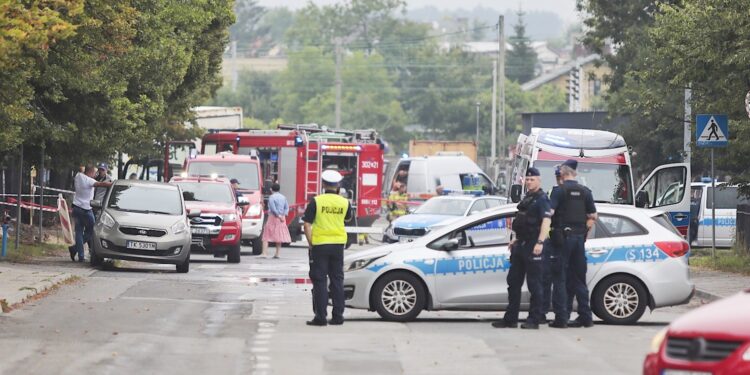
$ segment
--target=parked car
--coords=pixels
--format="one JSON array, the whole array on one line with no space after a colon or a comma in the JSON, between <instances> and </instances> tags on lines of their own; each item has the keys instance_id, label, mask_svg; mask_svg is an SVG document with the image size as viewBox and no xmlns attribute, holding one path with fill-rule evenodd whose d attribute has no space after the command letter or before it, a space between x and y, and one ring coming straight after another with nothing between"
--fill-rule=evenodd
<instances>
[{"instance_id":1,"label":"parked car","mask_svg":"<svg viewBox=\"0 0 750 375\"><path fill-rule=\"evenodd\" d=\"M180 188L169 184L139 180L117 180L111 188L104 201L91 201L92 207L103 209L100 218L95 225L91 251L91 264L98 267L105 258L157 263L175 264L178 272L185 273L189 271L191 237L189 223Z\"/></svg>"},{"instance_id":2,"label":"parked car","mask_svg":"<svg viewBox=\"0 0 750 375\"><path fill-rule=\"evenodd\" d=\"M199 216L191 218L190 227L192 235L192 241L191 252L211 253L216 257L222 257L226 256L229 263L239 263L241 259L242 209L250 203L243 197L238 198L228 180L224 178L182 177L174 177L171 182L181 188L186 207L192 212L199 212Z\"/></svg>"},{"instance_id":3,"label":"parked car","mask_svg":"<svg viewBox=\"0 0 750 375\"><path fill-rule=\"evenodd\" d=\"M449 195L433 197L429 199L412 213L400 217L392 221L384 233L383 242L389 243L400 242L409 242L431 231L458 219L486 210L499 207L507 202L507 198L494 196L472 195Z\"/></svg>"},{"instance_id":4,"label":"parked car","mask_svg":"<svg viewBox=\"0 0 750 375\"><path fill-rule=\"evenodd\" d=\"M691 214L695 217L691 217L691 223L690 240L693 245L702 247L711 246L713 233L712 189L710 179L707 181L691 183ZM736 217L738 204L745 204L749 202L748 198L739 195L737 186L728 186L724 183L716 183L716 204L715 208L716 214L716 247L730 247L734 244L736 233Z\"/></svg>"},{"instance_id":5,"label":"parked car","mask_svg":"<svg viewBox=\"0 0 750 375\"><path fill-rule=\"evenodd\" d=\"M693 310L680 317L658 333L652 341L650 353L645 358L643 368L644 375L699 374L727 375L732 374L750 374L750 325L747 320L750 315L750 289Z\"/></svg>"},{"instance_id":6,"label":"parked car","mask_svg":"<svg viewBox=\"0 0 750 375\"><path fill-rule=\"evenodd\" d=\"M416 318L422 310L504 310L508 303L506 276L510 265L508 245L516 209L515 205L506 205L494 210L488 210L456 221L428 233L412 242L386 245L348 255L344 260L345 274L344 286L347 306L377 311L385 320L408 321ZM587 283L591 293L592 311L605 322L615 324L631 324L638 321L646 309L688 303L694 292L694 286L689 277L687 255L689 247L665 213L621 205L598 204L599 218L588 234L586 249L588 264ZM522 308L528 308L528 291L523 291Z\"/></svg>"}]
</instances>

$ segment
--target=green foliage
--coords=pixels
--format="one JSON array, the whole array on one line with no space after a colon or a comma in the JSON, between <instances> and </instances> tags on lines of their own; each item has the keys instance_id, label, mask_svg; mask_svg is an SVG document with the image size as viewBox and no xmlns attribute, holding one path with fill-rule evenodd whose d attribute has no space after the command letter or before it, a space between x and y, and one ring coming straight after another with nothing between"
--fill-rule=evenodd
<instances>
[{"instance_id":1,"label":"green foliage","mask_svg":"<svg viewBox=\"0 0 750 375\"><path fill-rule=\"evenodd\" d=\"M237 49L243 52L253 52L254 47L253 44L256 40L266 37L270 32L270 25L261 21L265 18L267 10L263 7L258 5L256 0L236 0L234 10L236 17L236 22L229 28L230 38L233 41L237 41Z\"/></svg>"},{"instance_id":2,"label":"green foliage","mask_svg":"<svg viewBox=\"0 0 750 375\"><path fill-rule=\"evenodd\" d=\"M537 57L536 53L531 46L531 41L526 35L526 26L524 22L524 12L519 10L517 13L518 19L518 23L514 25L515 34L508 39L513 48L507 55L507 59L505 69L505 74L507 78L522 84L534 78L535 69L537 61Z\"/></svg>"}]
</instances>

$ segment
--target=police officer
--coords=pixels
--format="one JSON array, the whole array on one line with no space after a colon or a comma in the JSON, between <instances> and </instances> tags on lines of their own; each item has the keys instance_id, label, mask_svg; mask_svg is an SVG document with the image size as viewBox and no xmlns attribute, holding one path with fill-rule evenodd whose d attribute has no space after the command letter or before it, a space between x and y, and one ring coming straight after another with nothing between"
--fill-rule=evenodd
<instances>
[{"instance_id":1,"label":"police officer","mask_svg":"<svg viewBox=\"0 0 750 375\"><path fill-rule=\"evenodd\" d=\"M556 224L554 236L561 236L560 257L563 272L557 274L553 273L553 284L562 282L562 276L567 286L566 307L562 307L562 293L553 293L553 304L556 314L555 321L549 324L553 327L563 328L566 320L568 327L593 327L593 320L589 298L589 291L586 283L587 263L584 244L587 233L597 218L595 204L590 190L576 181L577 171L577 161L570 159L561 164L560 173L564 183L559 188L552 192L550 202ZM577 320L567 321L572 309L572 303L574 296L578 306L578 315ZM564 273L567 261L567 273Z\"/></svg>"},{"instance_id":2,"label":"police officer","mask_svg":"<svg viewBox=\"0 0 750 375\"><path fill-rule=\"evenodd\" d=\"M351 219L352 215L350 203L347 199L338 195L339 183L342 179L341 174L333 170L326 170L321 175L324 189L324 193L313 198L308 203L303 218L305 235L309 245L309 256L310 270L309 275L313 283L313 309L315 317L306 324L314 326L339 325L343 324L344 301L343 278L344 280L343 259L344 247L347 241L347 234L345 230L345 222ZM328 280L330 280L331 297L333 304L332 319L327 321L327 307L329 296Z\"/></svg>"},{"instance_id":3,"label":"police officer","mask_svg":"<svg viewBox=\"0 0 750 375\"><path fill-rule=\"evenodd\" d=\"M553 272L558 276L554 285L556 293L562 293L556 300L558 303L556 311L560 312L561 320L565 325L552 324L552 327L563 328L567 328L567 315L559 309L566 307L567 296L564 272L567 272L567 258L564 264L560 263L560 256L562 245L559 240L559 237L554 237L559 233L555 231L555 227L559 227L559 223L556 222L557 218L553 215L551 222L550 236L544 245L543 254L544 263L543 276L544 299L543 300L543 312L545 317L550 308L553 290ZM550 191L550 196L558 189L562 186L563 182L560 172L560 165L555 165L555 171L556 184Z\"/></svg>"},{"instance_id":4,"label":"police officer","mask_svg":"<svg viewBox=\"0 0 750 375\"><path fill-rule=\"evenodd\" d=\"M516 328L518 324L518 318L521 299L521 290L525 276L528 289L531 295L529 314L525 323L520 326L525 329L538 329L539 324L545 321L543 313L543 290L542 283L543 261L542 257L543 245L549 233L551 213L548 196L541 189L540 171L532 166L526 173L525 182L527 189L527 194L517 207L518 211L512 225L512 229L516 236L509 245L511 253L510 260L510 269L507 277L508 291L508 306L503 319L493 322L492 326L496 328Z\"/></svg>"}]
</instances>

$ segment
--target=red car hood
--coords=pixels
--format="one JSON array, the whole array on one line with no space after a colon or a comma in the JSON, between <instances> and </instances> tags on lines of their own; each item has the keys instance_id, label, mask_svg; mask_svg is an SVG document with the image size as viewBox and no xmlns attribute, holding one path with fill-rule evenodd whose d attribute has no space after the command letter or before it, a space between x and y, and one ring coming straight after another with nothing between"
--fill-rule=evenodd
<instances>
[{"instance_id":1,"label":"red car hood","mask_svg":"<svg viewBox=\"0 0 750 375\"><path fill-rule=\"evenodd\" d=\"M185 204L187 210L200 210L202 214L209 213L215 213L219 214L230 213L236 213L236 207L232 204L216 202L206 202L186 201Z\"/></svg>"},{"instance_id":2,"label":"red car hood","mask_svg":"<svg viewBox=\"0 0 750 375\"><path fill-rule=\"evenodd\" d=\"M730 340L734 339L741 340L750 340L750 289L698 308L680 317L669 325L669 335L689 337L699 336Z\"/></svg>"}]
</instances>

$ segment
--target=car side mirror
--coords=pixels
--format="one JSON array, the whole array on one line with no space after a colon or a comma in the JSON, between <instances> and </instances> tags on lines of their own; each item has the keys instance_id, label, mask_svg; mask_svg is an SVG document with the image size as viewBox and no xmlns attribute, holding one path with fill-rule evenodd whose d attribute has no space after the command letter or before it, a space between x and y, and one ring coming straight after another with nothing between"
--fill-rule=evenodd
<instances>
[{"instance_id":1,"label":"car side mirror","mask_svg":"<svg viewBox=\"0 0 750 375\"><path fill-rule=\"evenodd\" d=\"M102 202L99 200L92 200L90 201L90 205L92 208L96 208L98 209L102 208Z\"/></svg>"},{"instance_id":2,"label":"car side mirror","mask_svg":"<svg viewBox=\"0 0 750 375\"><path fill-rule=\"evenodd\" d=\"M515 184L511 185L510 197L512 202L516 203L520 202L521 198L521 196L522 188L520 184Z\"/></svg>"},{"instance_id":3,"label":"car side mirror","mask_svg":"<svg viewBox=\"0 0 750 375\"><path fill-rule=\"evenodd\" d=\"M202 212L199 210L190 210L188 213L188 218L196 218L201 216Z\"/></svg>"},{"instance_id":4,"label":"car side mirror","mask_svg":"<svg viewBox=\"0 0 750 375\"><path fill-rule=\"evenodd\" d=\"M457 238L452 238L448 240L442 245L441 249L445 251L453 251L458 249L459 247L459 242L460 244L459 238L455 237Z\"/></svg>"},{"instance_id":5,"label":"car side mirror","mask_svg":"<svg viewBox=\"0 0 750 375\"><path fill-rule=\"evenodd\" d=\"M649 197L648 192L642 190L637 192L635 199L635 203L636 207L643 208L647 207L649 203Z\"/></svg>"},{"instance_id":6,"label":"car side mirror","mask_svg":"<svg viewBox=\"0 0 750 375\"><path fill-rule=\"evenodd\" d=\"M250 205L250 203L248 199L246 197L242 196L237 198L238 202L237 201L237 206L246 206Z\"/></svg>"}]
</instances>

